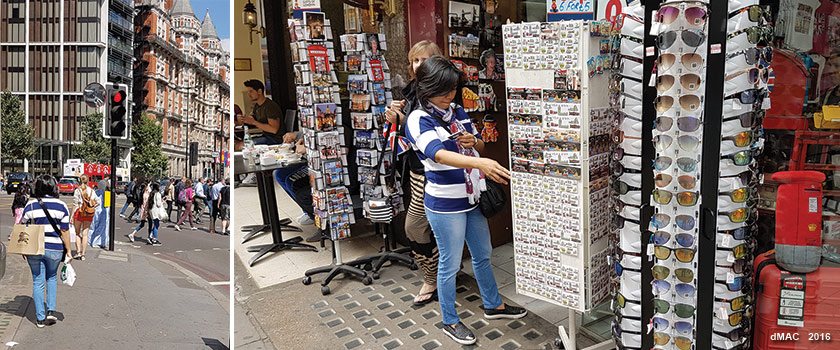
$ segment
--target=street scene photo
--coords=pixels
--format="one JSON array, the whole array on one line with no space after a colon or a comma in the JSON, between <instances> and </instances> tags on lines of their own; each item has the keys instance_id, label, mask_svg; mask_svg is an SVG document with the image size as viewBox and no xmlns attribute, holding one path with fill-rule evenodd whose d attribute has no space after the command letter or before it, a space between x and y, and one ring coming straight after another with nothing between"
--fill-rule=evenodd
<instances>
[{"instance_id":1,"label":"street scene photo","mask_svg":"<svg viewBox=\"0 0 840 350\"><path fill-rule=\"evenodd\" d=\"M0 349L231 349L230 334L230 240L232 187L230 181L230 14L228 1L206 0L13 1L0 0Z\"/></svg>"}]
</instances>

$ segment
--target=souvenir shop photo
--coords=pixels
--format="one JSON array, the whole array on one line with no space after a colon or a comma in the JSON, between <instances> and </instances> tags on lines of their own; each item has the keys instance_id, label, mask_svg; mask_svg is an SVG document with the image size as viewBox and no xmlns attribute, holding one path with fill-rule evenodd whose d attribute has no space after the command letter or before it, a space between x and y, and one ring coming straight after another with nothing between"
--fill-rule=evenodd
<instances>
[{"instance_id":1,"label":"souvenir shop photo","mask_svg":"<svg viewBox=\"0 0 840 350\"><path fill-rule=\"evenodd\" d=\"M236 115L234 268L237 321L234 344L261 344L269 348L444 349L479 347L498 349L837 349L840 272L840 174L840 117L840 2L829 0L613 1L555 0L310 0L286 1L234 0L234 76ZM425 152L431 136L443 149L497 163L507 177L498 182L477 168L461 169ZM429 83L430 67L459 74L454 95L429 95L427 89L442 88ZM481 223L435 210L451 196L463 196ZM466 244L449 240L460 225L466 225ZM437 104L452 99L451 113Z\"/></svg>"}]
</instances>

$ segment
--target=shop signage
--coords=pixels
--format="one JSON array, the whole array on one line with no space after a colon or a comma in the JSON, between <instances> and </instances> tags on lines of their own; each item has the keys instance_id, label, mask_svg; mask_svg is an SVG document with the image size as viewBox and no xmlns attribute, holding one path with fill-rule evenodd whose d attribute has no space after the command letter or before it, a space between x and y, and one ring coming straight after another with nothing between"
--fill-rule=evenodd
<instances>
[{"instance_id":1,"label":"shop signage","mask_svg":"<svg viewBox=\"0 0 840 350\"><path fill-rule=\"evenodd\" d=\"M302 12L320 12L320 0L295 0L293 6L293 17L299 19L303 19Z\"/></svg>"},{"instance_id":2,"label":"shop signage","mask_svg":"<svg viewBox=\"0 0 840 350\"><path fill-rule=\"evenodd\" d=\"M547 21L552 22L562 20L572 20L576 19L581 20L590 20L594 19L594 1L590 0L547 0Z\"/></svg>"},{"instance_id":3,"label":"shop signage","mask_svg":"<svg viewBox=\"0 0 840 350\"><path fill-rule=\"evenodd\" d=\"M110 175L110 165L93 164L87 163L84 166L84 174L91 176L99 176Z\"/></svg>"},{"instance_id":4,"label":"shop signage","mask_svg":"<svg viewBox=\"0 0 840 350\"><path fill-rule=\"evenodd\" d=\"M792 273L785 271L781 271L781 284L779 304L779 312L777 324L783 326L804 327L804 307L806 291L806 274L800 274Z\"/></svg>"},{"instance_id":5,"label":"shop signage","mask_svg":"<svg viewBox=\"0 0 840 350\"><path fill-rule=\"evenodd\" d=\"M598 5L596 14L596 18L601 19L605 19L609 21L613 21L614 17L622 12L623 8L628 5L628 0L601 0L603 1L598 1Z\"/></svg>"}]
</instances>

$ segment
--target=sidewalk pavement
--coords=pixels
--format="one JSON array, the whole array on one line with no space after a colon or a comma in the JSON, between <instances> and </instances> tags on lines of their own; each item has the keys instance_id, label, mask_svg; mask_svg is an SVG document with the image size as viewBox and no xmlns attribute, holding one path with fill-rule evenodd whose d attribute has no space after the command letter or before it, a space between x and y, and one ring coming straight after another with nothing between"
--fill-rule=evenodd
<instances>
[{"instance_id":1,"label":"sidewalk pavement","mask_svg":"<svg viewBox=\"0 0 840 350\"><path fill-rule=\"evenodd\" d=\"M58 282L56 311L59 320L56 324L39 329L35 325L35 309L32 300L32 277L27 263L18 255L8 255L6 276L0 282L0 349L24 350L29 349L228 349L230 344L229 297L196 275L171 262L129 249L118 248L113 252L96 248L88 248L86 261L73 260L72 264L77 272L77 279L73 288Z\"/></svg>"}]
</instances>

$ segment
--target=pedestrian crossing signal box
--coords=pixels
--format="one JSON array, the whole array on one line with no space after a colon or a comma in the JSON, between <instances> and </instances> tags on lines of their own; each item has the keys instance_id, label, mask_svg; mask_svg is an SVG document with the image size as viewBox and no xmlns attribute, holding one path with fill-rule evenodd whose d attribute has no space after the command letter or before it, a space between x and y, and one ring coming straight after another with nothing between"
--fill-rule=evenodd
<instances>
[{"instance_id":1,"label":"pedestrian crossing signal box","mask_svg":"<svg viewBox=\"0 0 840 350\"><path fill-rule=\"evenodd\" d=\"M111 198L110 191L105 191L104 194L104 207L107 208L111 207Z\"/></svg>"}]
</instances>

